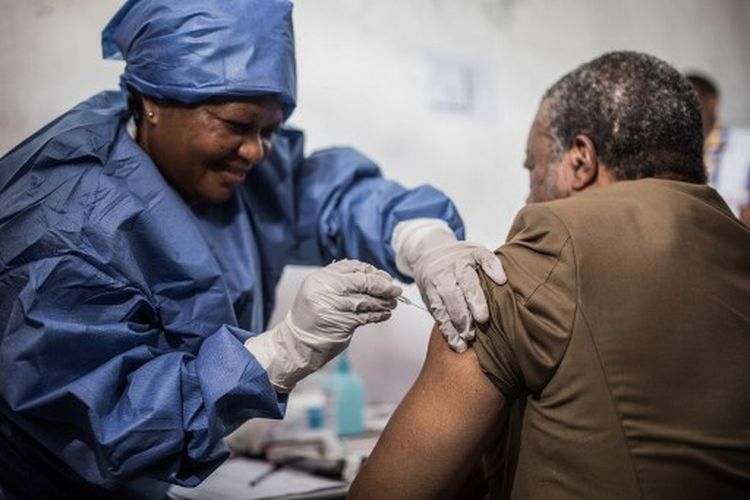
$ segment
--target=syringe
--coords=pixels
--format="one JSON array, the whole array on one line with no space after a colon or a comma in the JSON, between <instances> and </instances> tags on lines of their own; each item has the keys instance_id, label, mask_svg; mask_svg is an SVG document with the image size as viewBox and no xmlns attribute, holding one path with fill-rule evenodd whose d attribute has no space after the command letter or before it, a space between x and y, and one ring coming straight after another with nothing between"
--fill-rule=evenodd
<instances>
[{"instance_id":1,"label":"syringe","mask_svg":"<svg viewBox=\"0 0 750 500\"><path fill-rule=\"evenodd\" d=\"M428 310L424 307L414 302L408 298L402 295L396 297L396 300L405 304L410 305L430 314Z\"/></svg>"}]
</instances>

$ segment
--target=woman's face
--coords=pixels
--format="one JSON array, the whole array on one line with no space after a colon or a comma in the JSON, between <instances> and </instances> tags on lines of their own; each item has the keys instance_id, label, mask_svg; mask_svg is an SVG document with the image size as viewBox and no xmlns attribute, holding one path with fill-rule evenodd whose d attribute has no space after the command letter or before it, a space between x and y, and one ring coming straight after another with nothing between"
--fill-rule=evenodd
<instances>
[{"instance_id":1,"label":"woman's face","mask_svg":"<svg viewBox=\"0 0 750 500\"><path fill-rule=\"evenodd\" d=\"M263 160L270 151L272 135L283 122L282 106L272 96L261 96L256 98L237 101L226 101L189 106L170 103L160 103L143 97L143 115L138 130L138 143L153 160L169 183L176 189L186 202L191 203L202 201L220 203L229 199L235 189L244 182L248 171Z\"/></svg>"}]
</instances>

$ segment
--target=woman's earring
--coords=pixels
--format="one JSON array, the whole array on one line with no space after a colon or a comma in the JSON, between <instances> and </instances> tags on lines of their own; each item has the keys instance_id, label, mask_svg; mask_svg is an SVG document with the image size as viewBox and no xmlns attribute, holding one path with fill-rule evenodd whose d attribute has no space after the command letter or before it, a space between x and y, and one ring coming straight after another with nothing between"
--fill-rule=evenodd
<instances>
[{"instance_id":1,"label":"woman's earring","mask_svg":"<svg viewBox=\"0 0 750 500\"><path fill-rule=\"evenodd\" d=\"M148 113L147 113L149 118L153 118L154 117L154 113L152 111L148 111Z\"/></svg>"}]
</instances>

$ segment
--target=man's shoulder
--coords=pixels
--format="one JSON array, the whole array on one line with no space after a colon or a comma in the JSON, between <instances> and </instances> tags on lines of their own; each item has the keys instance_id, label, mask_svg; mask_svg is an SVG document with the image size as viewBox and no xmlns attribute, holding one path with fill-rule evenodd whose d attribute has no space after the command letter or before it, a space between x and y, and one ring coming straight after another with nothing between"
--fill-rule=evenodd
<instances>
[{"instance_id":1,"label":"man's shoulder","mask_svg":"<svg viewBox=\"0 0 750 500\"><path fill-rule=\"evenodd\" d=\"M577 226L586 226L590 223L604 219L616 223L622 218L666 216L673 211L679 211L681 207L691 206L699 212L705 212L706 216L722 211L724 204L716 192L707 185L652 178L616 182L606 187L587 191L567 198L539 204L537 210L546 211L558 218L570 227Z\"/></svg>"},{"instance_id":2,"label":"man's shoulder","mask_svg":"<svg viewBox=\"0 0 750 500\"><path fill-rule=\"evenodd\" d=\"M692 191L696 189L686 188L685 183L652 178L647 179L631 180L615 182L603 188L591 189L573 196L566 198L544 203L549 209L561 216L573 213L588 212L593 208L597 209L616 210L621 207L623 203L653 199L663 199L668 193L676 191Z\"/></svg>"},{"instance_id":3,"label":"man's shoulder","mask_svg":"<svg viewBox=\"0 0 750 500\"><path fill-rule=\"evenodd\" d=\"M582 228L589 228L593 225L599 225L595 221L603 216L611 215L623 210L631 201L645 194L640 190L624 182L603 188L592 190L565 198L544 202L532 203L522 208L517 215L510 233L509 239L518 233L522 227L534 227L541 230L546 234L557 234L577 232Z\"/></svg>"},{"instance_id":4,"label":"man's shoulder","mask_svg":"<svg viewBox=\"0 0 750 500\"><path fill-rule=\"evenodd\" d=\"M643 179L635 181L622 181L603 188L584 192L565 199L529 205L520 211L509 234L508 242L514 239L542 236L552 244L569 238L580 254L590 250L595 254L605 247L611 252L627 252L635 248L645 252L651 244L658 247L659 243L671 238L678 240L687 238L706 227L712 227L717 234L732 234L734 239L746 240L748 232L731 213L725 203L714 189L705 185L658 179Z\"/></svg>"}]
</instances>

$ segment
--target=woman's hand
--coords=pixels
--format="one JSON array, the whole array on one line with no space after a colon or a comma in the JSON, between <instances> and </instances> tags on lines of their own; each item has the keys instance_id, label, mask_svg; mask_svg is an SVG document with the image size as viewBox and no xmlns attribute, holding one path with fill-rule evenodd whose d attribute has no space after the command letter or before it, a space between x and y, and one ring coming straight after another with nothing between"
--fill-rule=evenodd
<instances>
[{"instance_id":1,"label":"woman's hand","mask_svg":"<svg viewBox=\"0 0 750 500\"><path fill-rule=\"evenodd\" d=\"M390 318L391 312L396 306L396 298L402 291L387 273L368 264L353 260L342 260L313 272L304 279L291 309L283 321L270 330L248 340L245 345L267 372L272 385L280 392L289 392L298 381L318 369L346 348L355 329L362 325L381 322Z\"/></svg>"},{"instance_id":2,"label":"woman's hand","mask_svg":"<svg viewBox=\"0 0 750 500\"><path fill-rule=\"evenodd\" d=\"M464 352L475 336L475 323L483 323L489 320L489 309L476 270L480 268L500 286L507 281L501 262L492 251L478 244L458 240L451 229L444 221L435 219L413 219L400 222L394 230L392 245L396 254L396 263L399 270L407 276L413 277L418 286L424 302L439 325L441 333L454 351Z\"/></svg>"}]
</instances>

